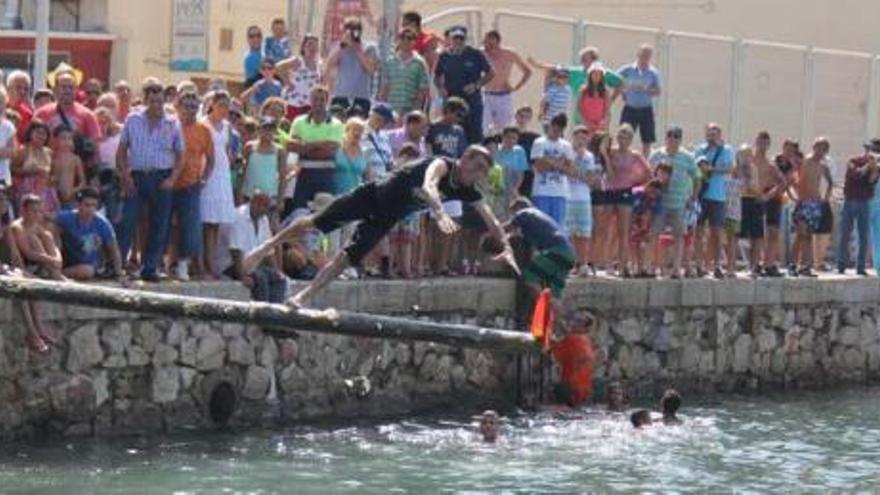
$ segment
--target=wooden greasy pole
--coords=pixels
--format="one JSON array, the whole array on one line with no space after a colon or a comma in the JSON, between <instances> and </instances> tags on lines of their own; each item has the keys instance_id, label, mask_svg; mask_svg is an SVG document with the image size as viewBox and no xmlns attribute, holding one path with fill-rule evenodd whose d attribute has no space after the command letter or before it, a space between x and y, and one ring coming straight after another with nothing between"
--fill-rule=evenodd
<instances>
[{"instance_id":1,"label":"wooden greasy pole","mask_svg":"<svg viewBox=\"0 0 880 495\"><path fill-rule=\"evenodd\" d=\"M539 350L530 333L465 325L456 325L412 320L404 318L366 314L339 310L297 310L284 305L255 302L245 302L169 294L66 282L59 282L0 275L0 298L29 300L68 304L164 317L249 324L272 328L273 332L283 333L306 332L329 333L351 336L424 341L466 347L478 347L500 352L517 352Z\"/></svg>"}]
</instances>

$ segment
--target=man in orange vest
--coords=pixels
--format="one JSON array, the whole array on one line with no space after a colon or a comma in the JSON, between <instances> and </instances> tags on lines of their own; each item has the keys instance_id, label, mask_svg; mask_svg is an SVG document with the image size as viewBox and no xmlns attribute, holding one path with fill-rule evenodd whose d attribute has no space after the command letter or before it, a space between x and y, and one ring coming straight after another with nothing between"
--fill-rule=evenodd
<instances>
[{"instance_id":1,"label":"man in orange vest","mask_svg":"<svg viewBox=\"0 0 880 495\"><path fill-rule=\"evenodd\" d=\"M588 333L593 319L583 311L572 311L562 317L558 326L565 335L550 345L549 353L561 368L561 384L558 388L560 399L573 407L584 403L592 396L593 386L593 366L594 358L592 341Z\"/></svg>"}]
</instances>

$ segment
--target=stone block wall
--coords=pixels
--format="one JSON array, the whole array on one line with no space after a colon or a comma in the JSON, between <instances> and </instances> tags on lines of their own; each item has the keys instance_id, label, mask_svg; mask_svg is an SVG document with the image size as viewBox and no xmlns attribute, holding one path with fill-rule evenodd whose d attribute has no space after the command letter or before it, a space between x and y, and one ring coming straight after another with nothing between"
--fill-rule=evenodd
<instances>
[{"instance_id":1,"label":"stone block wall","mask_svg":"<svg viewBox=\"0 0 880 495\"><path fill-rule=\"evenodd\" d=\"M30 355L23 346L23 330L9 301L0 301L0 437L43 432L72 435L115 435L211 426L231 415L232 424L263 425L345 417L375 417L511 405L516 392L514 357L441 345L317 334L300 331L295 336L237 324L210 324L47 304L40 305L40 317L63 338L48 357ZM832 278L819 280L655 281L585 280L570 284L566 303L591 311L597 319L592 332L596 348L595 378L597 399L601 400L605 382L619 379L633 396L654 397L666 386L700 393L859 384L878 381L880 371L880 279ZM511 316L518 311L513 281L485 279L450 280L334 283L318 305L368 312L514 329ZM243 288L231 283L164 285L159 291L245 300ZM223 407L235 402L234 411Z\"/></svg>"},{"instance_id":2,"label":"stone block wall","mask_svg":"<svg viewBox=\"0 0 880 495\"><path fill-rule=\"evenodd\" d=\"M725 281L699 280L667 281L600 281L576 282L568 289L571 302L592 312L598 318L593 333L597 359L595 373L599 387L609 381L621 381L632 396L657 397L664 387L672 386L685 391L702 393L784 388L811 388L877 382L880 374L880 279L841 277L821 280L797 279L773 279Z\"/></svg>"},{"instance_id":3,"label":"stone block wall","mask_svg":"<svg viewBox=\"0 0 880 495\"><path fill-rule=\"evenodd\" d=\"M167 431L178 428L209 427L220 421L231 398L236 403L231 424L258 425L346 417L378 417L457 408L509 405L513 392L509 356L496 356L489 352L440 345L298 332L293 335L232 323L225 324L142 317L109 311L41 304L43 319L63 337L49 356L32 355L22 346L24 331L8 301L3 303L0 323L0 437L41 433L73 435L118 435ZM431 283L342 283L334 285L321 303L362 311L506 328L513 324L506 316L515 296L511 283L488 280L480 283L443 281ZM247 296L236 284L190 284L162 287L162 291L243 299Z\"/></svg>"}]
</instances>

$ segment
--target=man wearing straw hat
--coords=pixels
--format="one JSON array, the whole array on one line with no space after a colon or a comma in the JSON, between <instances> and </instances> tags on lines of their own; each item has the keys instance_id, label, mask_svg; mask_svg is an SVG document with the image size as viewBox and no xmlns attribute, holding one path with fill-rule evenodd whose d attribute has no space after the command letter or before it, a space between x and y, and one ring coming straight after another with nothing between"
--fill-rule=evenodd
<instances>
[{"instance_id":1,"label":"man wearing straw hat","mask_svg":"<svg viewBox=\"0 0 880 495\"><path fill-rule=\"evenodd\" d=\"M96 144L101 136L101 132L95 114L85 106L76 102L76 91L82 81L83 76L82 72L67 64L62 62L52 73L48 74L47 81L54 91L55 95L55 103L48 104L38 109L33 118L44 121L52 130L61 125L66 125L74 131L76 147L76 152L86 164L96 149Z\"/></svg>"},{"instance_id":2,"label":"man wearing straw hat","mask_svg":"<svg viewBox=\"0 0 880 495\"><path fill-rule=\"evenodd\" d=\"M53 129L62 124L67 124L77 133L94 140L100 137L100 130L94 113L86 107L76 102L76 91L83 79L82 72L67 64L62 62L54 71L48 74L47 81L54 91L56 102L42 107L35 113L34 117L45 122ZM69 121L65 123L65 117Z\"/></svg>"}]
</instances>

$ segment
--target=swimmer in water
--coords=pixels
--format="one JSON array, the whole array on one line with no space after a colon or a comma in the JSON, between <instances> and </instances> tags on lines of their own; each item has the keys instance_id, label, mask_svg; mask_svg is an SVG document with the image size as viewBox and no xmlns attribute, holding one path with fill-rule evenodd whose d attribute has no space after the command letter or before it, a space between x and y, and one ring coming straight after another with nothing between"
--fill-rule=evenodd
<instances>
[{"instance_id":1,"label":"swimmer in water","mask_svg":"<svg viewBox=\"0 0 880 495\"><path fill-rule=\"evenodd\" d=\"M630 421L635 429L641 429L652 424L651 414L649 410L641 409L632 413L630 417Z\"/></svg>"},{"instance_id":2,"label":"swimmer in water","mask_svg":"<svg viewBox=\"0 0 880 495\"><path fill-rule=\"evenodd\" d=\"M482 413L480 421L479 430L484 443L495 443L498 438L499 414L493 410L487 410Z\"/></svg>"},{"instance_id":3,"label":"swimmer in water","mask_svg":"<svg viewBox=\"0 0 880 495\"><path fill-rule=\"evenodd\" d=\"M678 418L676 414L681 405L682 401L680 394L675 389L669 389L664 392L660 402L660 408L663 415L662 420L664 425L680 425L683 421Z\"/></svg>"},{"instance_id":4,"label":"swimmer in water","mask_svg":"<svg viewBox=\"0 0 880 495\"><path fill-rule=\"evenodd\" d=\"M623 389L620 383L615 381L608 384L606 391L607 409L612 412L622 412L625 408Z\"/></svg>"}]
</instances>

